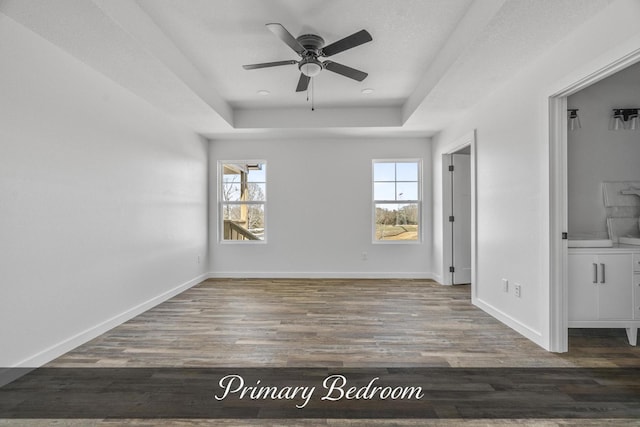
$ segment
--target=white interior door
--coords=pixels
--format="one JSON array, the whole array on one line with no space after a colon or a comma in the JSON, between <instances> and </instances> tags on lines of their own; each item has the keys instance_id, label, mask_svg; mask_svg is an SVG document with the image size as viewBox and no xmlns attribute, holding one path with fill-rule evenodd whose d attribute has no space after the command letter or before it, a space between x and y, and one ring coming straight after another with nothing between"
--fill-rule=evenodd
<instances>
[{"instance_id":1,"label":"white interior door","mask_svg":"<svg viewBox=\"0 0 640 427\"><path fill-rule=\"evenodd\" d=\"M467 284L471 283L471 232L471 169L470 160L471 156L468 154L451 154L451 188L452 192L451 197L452 202L450 219L452 238L452 284Z\"/></svg>"}]
</instances>

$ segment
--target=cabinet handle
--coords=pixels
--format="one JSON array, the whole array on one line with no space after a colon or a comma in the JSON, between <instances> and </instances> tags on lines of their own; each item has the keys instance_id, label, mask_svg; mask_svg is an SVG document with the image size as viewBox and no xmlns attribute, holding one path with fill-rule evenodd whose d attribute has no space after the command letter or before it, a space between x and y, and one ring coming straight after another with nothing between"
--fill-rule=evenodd
<instances>
[{"instance_id":1,"label":"cabinet handle","mask_svg":"<svg viewBox=\"0 0 640 427\"><path fill-rule=\"evenodd\" d=\"M597 264L595 263L593 263L593 282L591 283L597 284L598 270Z\"/></svg>"},{"instance_id":2,"label":"cabinet handle","mask_svg":"<svg viewBox=\"0 0 640 427\"><path fill-rule=\"evenodd\" d=\"M604 284L606 282L605 277L605 265L602 263L600 264L601 268L601 279L600 283Z\"/></svg>"}]
</instances>

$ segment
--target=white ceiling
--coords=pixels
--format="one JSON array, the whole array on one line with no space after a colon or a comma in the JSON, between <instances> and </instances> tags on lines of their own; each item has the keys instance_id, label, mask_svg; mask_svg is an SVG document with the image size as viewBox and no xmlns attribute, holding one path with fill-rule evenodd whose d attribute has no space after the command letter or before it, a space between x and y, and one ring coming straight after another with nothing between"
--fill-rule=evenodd
<instances>
[{"instance_id":1,"label":"white ceiling","mask_svg":"<svg viewBox=\"0 0 640 427\"><path fill-rule=\"evenodd\" d=\"M243 71L242 64L299 59L296 53L271 33L264 25L270 22L281 22L295 37L310 33L320 35L329 44L364 28L372 34L372 42L334 56L332 60L369 72L371 76L360 83L330 72L324 72L315 79L316 106L333 106L400 105L410 94L447 38L453 31L472 0L400 0L301 1L297 0L225 0L213 2L205 0L190 1L187 9L184 2L172 1L143 0L140 4L212 84L221 96L235 108L251 108L258 106L305 105L306 93L295 93L299 72L296 65L250 71ZM377 90L366 98L360 91L368 86ZM259 89L270 90L271 96L257 96Z\"/></svg>"},{"instance_id":2,"label":"white ceiling","mask_svg":"<svg viewBox=\"0 0 640 427\"><path fill-rule=\"evenodd\" d=\"M394 135L429 136L440 131L453 117L471 106L607 5L613 0L85 0L2 0L0 11L27 27L203 135L212 138L275 137L316 134L341 136L362 135ZM295 93L299 72L294 65L246 71L242 64L298 59L296 54L264 26L272 21L282 24L295 36L308 33L319 34L329 44L364 28L373 36L373 41L333 56L332 60L370 73L362 83L325 70L313 80L315 109L312 113L306 93ZM374 88L373 94L363 95L362 88ZM260 96L258 90L269 90L270 96Z\"/></svg>"}]
</instances>

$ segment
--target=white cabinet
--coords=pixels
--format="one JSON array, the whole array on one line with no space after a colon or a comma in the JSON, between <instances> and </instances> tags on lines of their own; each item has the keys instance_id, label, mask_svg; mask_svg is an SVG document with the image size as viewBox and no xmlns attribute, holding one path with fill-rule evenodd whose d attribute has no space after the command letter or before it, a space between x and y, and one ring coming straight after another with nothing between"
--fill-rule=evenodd
<instances>
[{"instance_id":1,"label":"white cabinet","mask_svg":"<svg viewBox=\"0 0 640 427\"><path fill-rule=\"evenodd\" d=\"M634 273L633 280L633 299L634 303L633 310L633 319L640 321L640 253L633 253L633 269Z\"/></svg>"},{"instance_id":2,"label":"white cabinet","mask_svg":"<svg viewBox=\"0 0 640 427\"><path fill-rule=\"evenodd\" d=\"M634 315L634 319L640 321L640 273L635 273L634 276L634 311L633 309Z\"/></svg>"},{"instance_id":3,"label":"white cabinet","mask_svg":"<svg viewBox=\"0 0 640 427\"><path fill-rule=\"evenodd\" d=\"M637 337L637 329L640 325L640 254L628 252L602 249L596 250L579 249L581 250L570 250L568 260L569 284L568 306L569 310L569 327L626 328L630 344L636 345Z\"/></svg>"}]
</instances>

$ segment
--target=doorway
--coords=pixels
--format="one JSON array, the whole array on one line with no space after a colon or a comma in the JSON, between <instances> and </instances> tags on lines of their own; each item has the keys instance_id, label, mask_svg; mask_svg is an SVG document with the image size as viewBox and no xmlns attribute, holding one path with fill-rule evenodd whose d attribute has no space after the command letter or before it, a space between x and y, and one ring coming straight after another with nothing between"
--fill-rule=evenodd
<instances>
[{"instance_id":1,"label":"doorway","mask_svg":"<svg viewBox=\"0 0 640 427\"><path fill-rule=\"evenodd\" d=\"M568 228L568 193L567 150L568 131L567 126L567 98L573 94L640 61L640 49L607 65L585 78L578 81L549 97L549 126L550 144L549 169L550 191L549 198L550 210L549 233L550 296L549 319L549 350L555 352L568 352L568 242L567 238Z\"/></svg>"},{"instance_id":2,"label":"doorway","mask_svg":"<svg viewBox=\"0 0 640 427\"><path fill-rule=\"evenodd\" d=\"M475 203L475 133L473 132L452 146L452 149L442 155L442 162L443 204L442 208L443 222L443 269L442 282L446 285L472 284L472 299L475 295L475 244L476 240L475 221L476 214Z\"/></svg>"}]
</instances>

